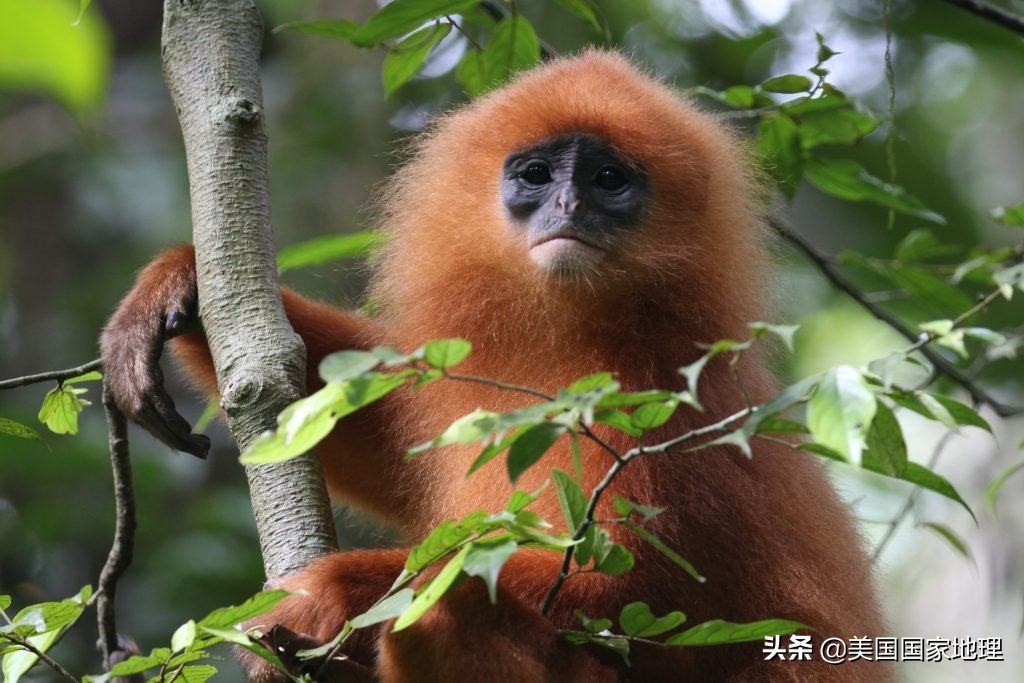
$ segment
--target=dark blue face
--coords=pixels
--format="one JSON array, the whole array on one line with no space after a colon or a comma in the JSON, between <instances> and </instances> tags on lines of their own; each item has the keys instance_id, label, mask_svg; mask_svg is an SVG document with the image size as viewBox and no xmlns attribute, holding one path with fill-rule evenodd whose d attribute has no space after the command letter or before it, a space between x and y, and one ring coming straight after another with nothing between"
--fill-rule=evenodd
<instances>
[{"instance_id":1,"label":"dark blue face","mask_svg":"<svg viewBox=\"0 0 1024 683\"><path fill-rule=\"evenodd\" d=\"M644 168L623 159L598 136L585 134L571 134L545 140L532 148L510 154L505 160L501 183L501 198L514 225L524 230L532 260L544 270L564 274L579 271L594 271L603 259L618 248L629 232L639 226L649 202L649 184Z\"/></svg>"}]
</instances>

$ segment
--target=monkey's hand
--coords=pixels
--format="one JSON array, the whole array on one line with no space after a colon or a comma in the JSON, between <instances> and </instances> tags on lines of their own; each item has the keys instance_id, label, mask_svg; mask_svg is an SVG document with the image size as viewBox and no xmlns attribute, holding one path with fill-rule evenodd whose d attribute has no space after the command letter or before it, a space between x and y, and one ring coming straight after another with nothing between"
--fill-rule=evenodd
<instances>
[{"instance_id":1,"label":"monkey's hand","mask_svg":"<svg viewBox=\"0 0 1024 683\"><path fill-rule=\"evenodd\" d=\"M163 253L140 272L135 285L123 300L101 334L101 349L106 383L116 403L125 414L161 441L175 449L203 458L207 455L210 443L206 436L191 433L191 426L176 410L174 402L164 388L159 360L166 340L186 332L198 322L198 304L194 248L190 245L181 245Z\"/></svg>"}]
</instances>

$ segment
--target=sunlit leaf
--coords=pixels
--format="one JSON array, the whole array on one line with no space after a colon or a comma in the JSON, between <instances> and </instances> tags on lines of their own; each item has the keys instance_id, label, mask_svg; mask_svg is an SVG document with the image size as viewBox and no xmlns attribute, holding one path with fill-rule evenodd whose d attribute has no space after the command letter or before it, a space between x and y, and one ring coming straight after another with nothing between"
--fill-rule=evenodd
<instances>
[{"instance_id":1,"label":"sunlit leaf","mask_svg":"<svg viewBox=\"0 0 1024 683\"><path fill-rule=\"evenodd\" d=\"M16 421L6 418L0 417L0 434L4 434L24 439L41 439L40 433L34 429Z\"/></svg>"},{"instance_id":2,"label":"sunlit leaf","mask_svg":"<svg viewBox=\"0 0 1024 683\"><path fill-rule=\"evenodd\" d=\"M319 375L326 382L341 382L351 379L371 370L378 365L380 361L376 355L370 352L357 350L344 350L326 355L319 365Z\"/></svg>"},{"instance_id":3,"label":"sunlit leaf","mask_svg":"<svg viewBox=\"0 0 1024 683\"><path fill-rule=\"evenodd\" d=\"M80 398L87 390L65 384L49 391L44 398L38 417L39 421L44 424L53 432L57 434L78 434L78 415L90 402Z\"/></svg>"},{"instance_id":4,"label":"sunlit leaf","mask_svg":"<svg viewBox=\"0 0 1024 683\"><path fill-rule=\"evenodd\" d=\"M781 619L769 619L750 623L733 623L721 620L713 620L700 624L668 638L664 644L671 646L703 646L758 641L767 636L784 635L808 628L799 622Z\"/></svg>"},{"instance_id":5,"label":"sunlit leaf","mask_svg":"<svg viewBox=\"0 0 1024 683\"><path fill-rule=\"evenodd\" d=\"M232 628L244 622L266 613L273 609L282 600L289 595L288 591L277 589L257 593L239 605L219 608L211 612L197 623L197 626L215 628Z\"/></svg>"},{"instance_id":6,"label":"sunlit leaf","mask_svg":"<svg viewBox=\"0 0 1024 683\"><path fill-rule=\"evenodd\" d=\"M619 624L625 634L634 637L647 638L665 633L676 628L685 622L686 618L685 613L678 611L672 611L661 617L656 617L645 602L632 602L622 608L619 618Z\"/></svg>"},{"instance_id":7,"label":"sunlit leaf","mask_svg":"<svg viewBox=\"0 0 1024 683\"><path fill-rule=\"evenodd\" d=\"M386 621L399 616L412 604L414 597L414 591L410 588L404 588L375 605L371 609L352 619L351 624L352 629L358 629Z\"/></svg>"},{"instance_id":8,"label":"sunlit leaf","mask_svg":"<svg viewBox=\"0 0 1024 683\"><path fill-rule=\"evenodd\" d=\"M501 539L486 539L473 542L469 547L462 568L465 573L470 576L477 576L483 579L487 586L489 596L492 603L497 603L497 582L500 571L504 564L516 551L518 546L514 539L507 538Z\"/></svg>"},{"instance_id":9,"label":"sunlit leaf","mask_svg":"<svg viewBox=\"0 0 1024 683\"><path fill-rule=\"evenodd\" d=\"M1013 206L1001 206L992 210L991 214L994 219L1008 226L1024 226L1024 203Z\"/></svg>"},{"instance_id":10,"label":"sunlit leaf","mask_svg":"<svg viewBox=\"0 0 1024 683\"><path fill-rule=\"evenodd\" d=\"M363 258L379 245L382 239L380 233L373 231L363 231L356 233L321 237L286 247L279 252L277 258L277 265L279 273L340 260Z\"/></svg>"},{"instance_id":11,"label":"sunlit leaf","mask_svg":"<svg viewBox=\"0 0 1024 683\"><path fill-rule=\"evenodd\" d=\"M29 2L7 0L0 3L0 89L42 92L54 97L69 109L77 113L95 111L105 98L109 73L110 41L99 13L87 13L79 17L81 8L61 0L33 0Z\"/></svg>"},{"instance_id":12,"label":"sunlit leaf","mask_svg":"<svg viewBox=\"0 0 1024 683\"><path fill-rule=\"evenodd\" d=\"M844 365L832 369L823 376L809 402L807 410L807 423L815 440L820 443L840 453L850 461L858 463L865 444L865 439L876 411L876 399L859 371L853 367Z\"/></svg>"},{"instance_id":13,"label":"sunlit leaf","mask_svg":"<svg viewBox=\"0 0 1024 683\"><path fill-rule=\"evenodd\" d=\"M451 30L451 23L441 23L436 25L429 26L414 33L400 42L397 46L390 50L385 58L382 68L382 80L388 97L415 76L423 66L429 54Z\"/></svg>"},{"instance_id":14,"label":"sunlit leaf","mask_svg":"<svg viewBox=\"0 0 1024 683\"><path fill-rule=\"evenodd\" d=\"M472 349L471 343L464 339L458 338L435 340L427 343L424 348L424 360L433 367L440 369L445 369L455 366L467 357Z\"/></svg>"},{"instance_id":15,"label":"sunlit leaf","mask_svg":"<svg viewBox=\"0 0 1024 683\"><path fill-rule=\"evenodd\" d=\"M393 627L393 631L401 631L414 623L428 611L452 586L461 572L465 560L471 547L467 546L457 553L426 586L420 589L412 603L396 621Z\"/></svg>"}]
</instances>

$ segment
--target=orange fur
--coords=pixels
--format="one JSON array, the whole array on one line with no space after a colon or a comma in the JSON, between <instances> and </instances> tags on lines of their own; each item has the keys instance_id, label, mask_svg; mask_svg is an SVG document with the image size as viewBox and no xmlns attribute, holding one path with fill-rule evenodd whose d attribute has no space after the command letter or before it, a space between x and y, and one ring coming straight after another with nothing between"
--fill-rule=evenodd
<instances>
[{"instance_id":1,"label":"orange fur","mask_svg":"<svg viewBox=\"0 0 1024 683\"><path fill-rule=\"evenodd\" d=\"M748 160L723 128L615 54L591 52L526 73L509 86L442 118L417 144L414 157L395 177L381 199L381 226L390 237L379 264L373 292L387 305L382 322L372 322L284 293L289 319L308 344L311 370L330 351L385 342L409 350L430 339L461 335L475 344L464 371L553 391L592 371L612 370L626 390L684 388L676 369L700 355L694 343L749 336L745 323L763 317L766 261ZM652 530L693 562L708 579L702 586L634 537L615 536L638 556L635 570L618 578L585 574L568 579L547 622L536 609L558 571L559 556L533 551L516 554L502 571L499 607L490 606L476 579L464 583L413 627L397 635L362 635L351 646L351 656L375 667L383 680L635 680L887 680L890 672L880 663L828 668L817 662L764 663L760 644L692 649L638 648L628 672L610 658L561 643L553 627L574 627L573 607L596 617L615 616L628 601L645 600L657 614L682 608L692 624L715 617L738 622L777 617L801 620L828 636L878 635L881 629L871 586L870 570L851 519L814 456L760 444L751 460L728 448L636 460L622 473L613 490L637 502L668 508L651 523ZM476 448L451 448L402 462L404 450L441 432L453 420L478 406L503 411L524 403L522 397L484 387L446 381L396 395L347 420L318 448L333 492L396 521L413 540L444 519L499 505L514 490L498 462L466 478ZM653 202L638 238L596 272L570 283L540 276L505 219L497 193L503 157L549 136L571 132L599 134L622 155L644 164L652 181ZM325 557L289 582L312 594L288 599L268 619L325 639L390 585L401 566L400 552L362 551ZM685 410L647 439L653 442L723 417L743 404L725 363L711 363L700 386L706 413ZM193 333L175 341L179 355L199 382L212 389L212 370L202 337ZM569 468L568 446L560 442L516 487L532 491L554 466ZM756 399L771 395L771 382L754 357L740 370ZM593 486L611 463L603 450L584 449L586 486ZM562 518L550 487L536 504L537 511L556 525ZM600 435L624 450L629 440L605 428Z\"/></svg>"}]
</instances>

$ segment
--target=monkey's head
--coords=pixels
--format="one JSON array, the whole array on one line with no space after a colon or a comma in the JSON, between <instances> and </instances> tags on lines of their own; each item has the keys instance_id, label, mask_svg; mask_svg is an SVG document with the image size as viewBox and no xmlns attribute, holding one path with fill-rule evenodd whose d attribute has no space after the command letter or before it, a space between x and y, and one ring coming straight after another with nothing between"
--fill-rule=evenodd
<instances>
[{"instance_id":1,"label":"monkey's head","mask_svg":"<svg viewBox=\"0 0 1024 683\"><path fill-rule=\"evenodd\" d=\"M521 76L507 86L440 118L415 145L413 160L399 171L385 194L383 224L391 238L383 257L378 291L399 308L419 307L436 298L496 302L514 298L539 308L563 301L576 308L615 297L620 308L623 294L645 301L688 300L691 316L698 313L696 299L730 297L730 306L749 312L750 289L756 289L761 255L749 164L728 130L681 98L677 92L640 71L621 55L591 50L579 56L556 60Z\"/></svg>"}]
</instances>

